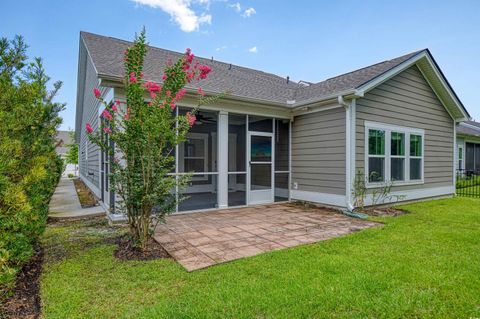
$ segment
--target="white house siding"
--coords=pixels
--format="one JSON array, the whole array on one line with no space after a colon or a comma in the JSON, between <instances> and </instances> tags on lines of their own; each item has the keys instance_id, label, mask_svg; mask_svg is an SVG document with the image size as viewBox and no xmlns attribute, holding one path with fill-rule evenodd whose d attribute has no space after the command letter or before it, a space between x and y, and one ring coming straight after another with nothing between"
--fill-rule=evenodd
<instances>
[{"instance_id":1,"label":"white house siding","mask_svg":"<svg viewBox=\"0 0 480 319\"><path fill-rule=\"evenodd\" d=\"M310 192L345 196L346 144L346 113L344 107L339 107L329 110L296 116L292 124L291 166L292 170L292 195L299 192ZM344 202L342 202L337 205L344 205ZM296 190L294 185L299 185ZM332 202L326 204L336 204Z\"/></svg>"},{"instance_id":2,"label":"white house siding","mask_svg":"<svg viewBox=\"0 0 480 319\"><path fill-rule=\"evenodd\" d=\"M425 129L424 172L424 184L393 187L393 191L404 191L425 189L420 194L428 194L427 189L448 189L450 193L453 188L454 142L454 122L417 67L413 66L367 93L365 97L357 100L356 127L356 170L364 171L365 133L364 120L421 129Z\"/></svg>"},{"instance_id":3,"label":"white house siding","mask_svg":"<svg viewBox=\"0 0 480 319\"><path fill-rule=\"evenodd\" d=\"M90 123L93 129L97 130L99 126L99 103L93 94L93 89L98 86L98 82L96 73L92 63L89 57L87 57L85 73L85 85L83 101L83 109L81 131L79 132L80 136L79 151L79 170L80 176L96 194L96 195L100 197L100 152L98 147L89 141L85 130L86 123ZM106 87L101 89L103 95L107 91ZM88 153L88 160L87 157L87 151Z\"/></svg>"}]
</instances>

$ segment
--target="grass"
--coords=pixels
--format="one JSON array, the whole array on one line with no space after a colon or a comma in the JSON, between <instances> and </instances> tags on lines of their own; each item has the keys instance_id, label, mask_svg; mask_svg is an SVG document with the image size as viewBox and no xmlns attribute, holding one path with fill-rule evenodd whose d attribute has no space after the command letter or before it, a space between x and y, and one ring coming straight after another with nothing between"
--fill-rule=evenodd
<instances>
[{"instance_id":1,"label":"grass","mask_svg":"<svg viewBox=\"0 0 480 319\"><path fill-rule=\"evenodd\" d=\"M386 224L383 228L370 229L340 238L319 243L265 254L189 273L172 260L120 262L111 257L115 246L107 242L116 232L100 223L49 226L42 241L46 250L46 263L41 281L43 318L322 318L326 317L343 318L395 318L404 317L459 318L480 317L480 199L455 198L401 206L412 213L396 217L374 218Z\"/></svg>"}]
</instances>

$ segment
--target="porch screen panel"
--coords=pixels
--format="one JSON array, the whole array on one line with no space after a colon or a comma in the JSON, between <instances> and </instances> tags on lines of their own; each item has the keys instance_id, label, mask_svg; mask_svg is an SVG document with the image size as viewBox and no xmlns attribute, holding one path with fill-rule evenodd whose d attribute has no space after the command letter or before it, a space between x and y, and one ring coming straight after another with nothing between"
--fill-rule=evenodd
<instances>
[{"instance_id":1,"label":"porch screen panel","mask_svg":"<svg viewBox=\"0 0 480 319\"><path fill-rule=\"evenodd\" d=\"M284 201L288 201L289 197L290 163L290 121L287 119L275 119L275 132L274 136L275 154L274 168L275 172L274 179L274 198L275 202Z\"/></svg>"},{"instance_id":2,"label":"porch screen panel","mask_svg":"<svg viewBox=\"0 0 480 319\"><path fill-rule=\"evenodd\" d=\"M201 111L196 114L197 120L188 133L186 137L186 141L178 145L177 164L178 162L177 174L191 173L191 179L188 185L185 189L179 189L179 198L185 198L178 204L178 211L198 210L218 207L217 198L217 179L218 175L217 162L218 128L218 114L215 112L207 112ZM179 108L179 114L184 116L189 109Z\"/></svg>"},{"instance_id":3,"label":"porch screen panel","mask_svg":"<svg viewBox=\"0 0 480 319\"><path fill-rule=\"evenodd\" d=\"M246 205L247 173L246 175L247 152L246 148L247 142L247 115L229 114L228 119L229 126L228 131L229 136L228 145L228 207Z\"/></svg>"},{"instance_id":4,"label":"porch screen panel","mask_svg":"<svg viewBox=\"0 0 480 319\"><path fill-rule=\"evenodd\" d=\"M467 170L471 170L471 171L475 170L475 144L471 143L466 143L465 156L465 169Z\"/></svg>"}]
</instances>

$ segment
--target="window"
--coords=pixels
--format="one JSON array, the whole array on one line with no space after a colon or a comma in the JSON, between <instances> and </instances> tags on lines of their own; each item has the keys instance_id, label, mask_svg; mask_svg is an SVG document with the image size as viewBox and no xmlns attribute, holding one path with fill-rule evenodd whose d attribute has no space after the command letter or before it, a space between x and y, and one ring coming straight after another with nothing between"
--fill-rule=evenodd
<instances>
[{"instance_id":1,"label":"window","mask_svg":"<svg viewBox=\"0 0 480 319\"><path fill-rule=\"evenodd\" d=\"M366 142L365 171L367 175L368 184L372 186L387 182L391 182L395 184L423 183L423 141L424 131L419 129L409 128L365 121L366 133Z\"/></svg>"},{"instance_id":2,"label":"window","mask_svg":"<svg viewBox=\"0 0 480 319\"><path fill-rule=\"evenodd\" d=\"M405 181L405 133L395 132L391 132L391 160L390 158L391 164L391 181Z\"/></svg>"},{"instance_id":3,"label":"window","mask_svg":"<svg viewBox=\"0 0 480 319\"><path fill-rule=\"evenodd\" d=\"M182 171L187 172L208 172L208 134L194 133L188 133L186 140L181 146L180 152L181 156L180 157L181 159L183 154L183 163ZM202 176L193 176L191 180L202 180L208 177L204 175Z\"/></svg>"},{"instance_id":4,"label":"window","mask_svg":"<svg viewBox=\"0 0 480 319\"><path fill-rule=\"evenodd\" d=\"M421 180L422 178L423 155L422 144L423 144L421 135L411 134L410 137L410 180Z\"/></svg>"},{"instance_id":5,"label":"window","mask_svg":"<svg viewBox=\"0 0 480 319\"><path fill-rule=\"evenodd\" d=\"M463 147L460 146L458 149L458 169L460 169L460 171L463 167Z\"/></svg>"},{"instance_id":6,"label":"window","mask_svg":"<svg viewBox=\"0 0 480 319\"><path fill-rule=\"evenodd\" d=\"M385 141L385 131L374 129L370 129L368 135L368 182L380 182L385 180Z\"/></svg>"}]
</instances>

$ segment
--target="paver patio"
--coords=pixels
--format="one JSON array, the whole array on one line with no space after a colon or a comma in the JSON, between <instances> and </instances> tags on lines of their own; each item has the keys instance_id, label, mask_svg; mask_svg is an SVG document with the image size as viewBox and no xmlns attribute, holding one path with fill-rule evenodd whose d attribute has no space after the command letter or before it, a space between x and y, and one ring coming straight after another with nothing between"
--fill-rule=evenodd
<instances>
[{"instance_id":1,"label":"paver patio","mask_svg":"<svg viewBox=\"0 0 480 319\"><path fill-rule=\"evenodd\" d=\"M157 227L154 239L162 245L188 272L217 264L270 251L307 244L329 239L367 228L381 225L377 223L351 218L324 208L306 208L293 204L275 204L271 205L260 206L176 215L167 218L167 223Z\"/></svg>"}]
</instances>

